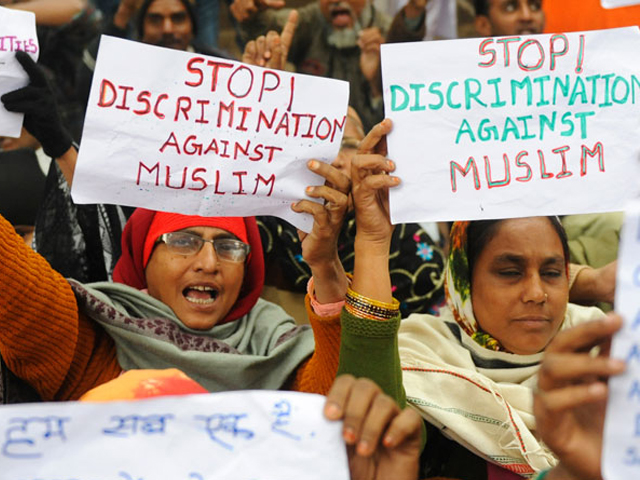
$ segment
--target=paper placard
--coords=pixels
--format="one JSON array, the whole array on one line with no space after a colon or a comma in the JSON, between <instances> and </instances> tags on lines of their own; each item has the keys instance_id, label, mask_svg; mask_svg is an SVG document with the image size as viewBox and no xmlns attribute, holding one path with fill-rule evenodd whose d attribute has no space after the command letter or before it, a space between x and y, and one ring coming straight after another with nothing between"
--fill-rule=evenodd
<instances>
[{"instance_id":1,"label":"paper placard","mask_svg":"<svg viewBox=\"0 0 640 480\"><path fill-rule=\"evenodd\" d=\"M72 190L75 203L108 203L205 216L275 215L308 232L312 224L312 216L293 213L291 204L305 198L306 186L323 184L324 180L307 169L307 160L333 161L338 152L345 124L349 90L347 82L255 67L237 62L102 36Z\"/></svg>"},{"instance_id":2,"label":"paper placard","mask_svg":"<svg viewBox=\"0 0 640 480\"><path fill-rule=\"evenodd\" d=\"M251 391L160 398L130 402L87 403L75 402L30 404L0 407L0 477L4 480L38 479L43 480L77 479L128 480L253 480L270 479L349 480L349 474L345 446L341 436L341 423L325 421L322 413L325 397L292 392Z\"/></svg>"},{"instance_id":3,"label":"paper placard","mask_svg":"<svg viewBox=\"0 0 640 480\"><path fill-rule=\"evenodd\" d=\"M609 380L609 398L607 407L603 446L603 476L608 480L626 480L640 478L640 202L636 201L627 208L620 242L615 302L616 310L624 319L624 326L614 337L611 349L611 357L627 361L626 371L621 375L613 377Z\"/></svg>"},{"instance_id":4,"label":"paper placard","mask_svg":"<svg viewBox=\"0 0 640 480\"><path fill-rule=\"evenodd\" d=\"M640 51L640 32L637 27L579 33L394 44L382 45L382 61L385 113L395 123L388 139L389 158L396 162L401 185L390 191L392 223L515 217L542 215L618 211L640 190L640 142L640 59L635 52Z\"/></svg>"},{"instance_id":5,"label":"paper placard","mask_svg":"<svg viewBox=\"0 0 640 480\"><path fill-rule=\"evenodd\" d=\"M0 7L0 96L25 86L30 82L28 76L15 57L15 51L20 50L27 52L36 62L39 54L39 46L36 31L35 13ZM20 137L24 114L10 112L5 109L4 104L0 101L0 136L15 137Z\"/></svg>"}]
</instances>

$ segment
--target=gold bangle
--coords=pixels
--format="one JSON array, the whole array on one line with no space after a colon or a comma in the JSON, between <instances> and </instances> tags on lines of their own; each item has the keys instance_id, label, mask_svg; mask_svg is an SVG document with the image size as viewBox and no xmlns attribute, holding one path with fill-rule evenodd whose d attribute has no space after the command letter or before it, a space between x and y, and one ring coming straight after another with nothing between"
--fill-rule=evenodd
<instances>
[{"instance_id":1,"label":"gold bangle","mask_svg":"<svg viewBox=\"0 0 640 480\"><path fill-rule=\"evenodd\" d=\"M399 301L393 297L393 303L382 302L359 294L351 289L351 287L348 287L347 292L347 297L351 297L356 300L363 303L381 308L388 310L398 310L400 305Z\"/></svg>"}]
</instances>

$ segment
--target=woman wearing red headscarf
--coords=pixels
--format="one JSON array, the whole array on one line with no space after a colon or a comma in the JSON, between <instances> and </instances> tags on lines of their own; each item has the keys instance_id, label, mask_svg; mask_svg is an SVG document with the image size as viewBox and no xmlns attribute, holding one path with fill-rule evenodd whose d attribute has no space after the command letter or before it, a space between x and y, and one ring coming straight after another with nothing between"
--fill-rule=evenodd
<instances>
[{"instance_id":1,"label":"woman wearing red headscarf","mask_svg":"<svg viewBox=\"0 0 640 480\"><path fill-rule=\"evenodd\" d=\"M326 394L336 374L340 336L339 310L348 282L337 255L337 235L346 209L349 180L333 166L312 160L308 166L331 184L307 189L309 196L325 200L324 205L303 199L292 207L297 211L313 214L315 222L311 233L303 237L303 252L314 273L315 286L311 285L307 308L313 330L297 325L281 308L260 298L264 277L264 263L258 230L254 218L189 216L138 209L126 224L122 241L123 254L114 271L114 281L84 285L61 277L37 254L29 250L7 221L0 217L0 320L0 353L12 372L32 385L44 400L78 399L85 392L131 369L177 367L210 391L249 389L291 389Z\"/></svg>"}]
</instances>

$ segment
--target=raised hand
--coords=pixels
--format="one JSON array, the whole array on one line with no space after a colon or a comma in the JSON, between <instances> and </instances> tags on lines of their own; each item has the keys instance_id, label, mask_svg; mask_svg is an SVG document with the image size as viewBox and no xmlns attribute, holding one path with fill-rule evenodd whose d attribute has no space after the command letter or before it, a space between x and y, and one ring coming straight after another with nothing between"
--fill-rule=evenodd
<instances>
[{"instance_id":1,"label":"raised hand","mask_svg":"<svg viewBox=\"0 0 640 480\"><path fill-rule=\"evenodd\" d=\"M24 128L40 142L46 154L53 158L57 158L61 156L71 148L72 144L71 136L62 125L52 89L47 80L44 73L28 54L21 51L16 51L16 58L29 76L31 82L27 86L3 95L1 99L6 109L13 112L24 113Z\"/></svg>"},{"instance_id":2,"label":"raised hand","mask_svg":"<svg viewBox=\"0 0 640 480\"><path fill-rule=\"evenodd\" d=\"M356 213L357 233L360 239L368 241L388 243L393 230L389 217L388 189L399 185L401 179L387 174L395 169L393 162L387 159L386 136L391 130L392 124L389 119L385 119L374 127L360 143L358 152L352 162L352 194Z\"/></svg>"},{"instance_id":3,"label":"raised hand","mask_svg":"<svg viewBox=\"0 0 640 480\"><path fill-rule=\"evenodd\" d=\"M327 180L324 185L307 187L306 192L309 197L324 200L323 204L307 200L302 200L291 206L295 212L312 214L314 218L314 222L311 232L307 233L299 231L303 257L311 269L314 279L316 299L321 303L333 303L343 299L347 288L347 280L338 253L337 246L340 233L348 207L348 196L350 192L351 183L349 177L332 165L312 159L308 164L309 169Z\"/></svg>"},{"instance_id":4,"label":"raised hand","mask_svg":"<svg viewBox=\"0 0 640 480\"><path fill-rule=\"evenodd\" d=\"M537 433L559 458L560 463L548 476L548 480L561 479L601 480L601 460L603 428L607 397L607 377L621 373L624 369L624 362L608 358L612 334L622 326L622 319L617 314L610 314L604 319L586 323L559 333L546 349L538 380L538 390L534 395L534 410L537 426ZM596 346L600 347L599 355L593 357L589 352Z\"/></svg>"},{"instance_id":5,"label":"raised hand","mask_svg":"<svg viewBox=\"0 0 640 480\"><path fill-rule=\"evenodd\" d=\"M284 70L292 40L294 35L298 20L298 14L297 10L292 10L289 14L287 21L284 26L281 35L272 30L265 35L258 36L258 38L247 43L242 56L242 62L249 64L279 70Z\"/></svg>"},{"instance_id":6,"label":"raised hand","mask_svg":"<svg viewBox=\"0 0 640 480\"><path fill-rule=\"evenodd\" d=\"M349 465L352 480L417 480L421 447L421 439L422 419L413 409L401 410L392 398L384 394L374 382L368 379L356 379L349 375L342 375L336 379L327 397L325 408L325 417L330 420L343 420L343 437L348 447Z\"/></svg>"}]
</instances>

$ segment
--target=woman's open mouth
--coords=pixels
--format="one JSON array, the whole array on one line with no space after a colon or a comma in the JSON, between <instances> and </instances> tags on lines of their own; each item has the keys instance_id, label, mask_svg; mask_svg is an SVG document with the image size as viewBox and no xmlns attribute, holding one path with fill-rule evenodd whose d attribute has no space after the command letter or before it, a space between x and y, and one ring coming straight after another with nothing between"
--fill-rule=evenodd
<instances>
[{"instance_id":1,"label":"woman's open mouth","mask_svg":"<svg viewBox=\"0 0 640 480\"><path fill-rule=\"evenodd\" d=\"M219 295L219 291L215 288L210 286L195 285L185 288L183 291L183 295L187 301L200 305L206 305L214 303Z\"/></svg>"}]
</instances>

